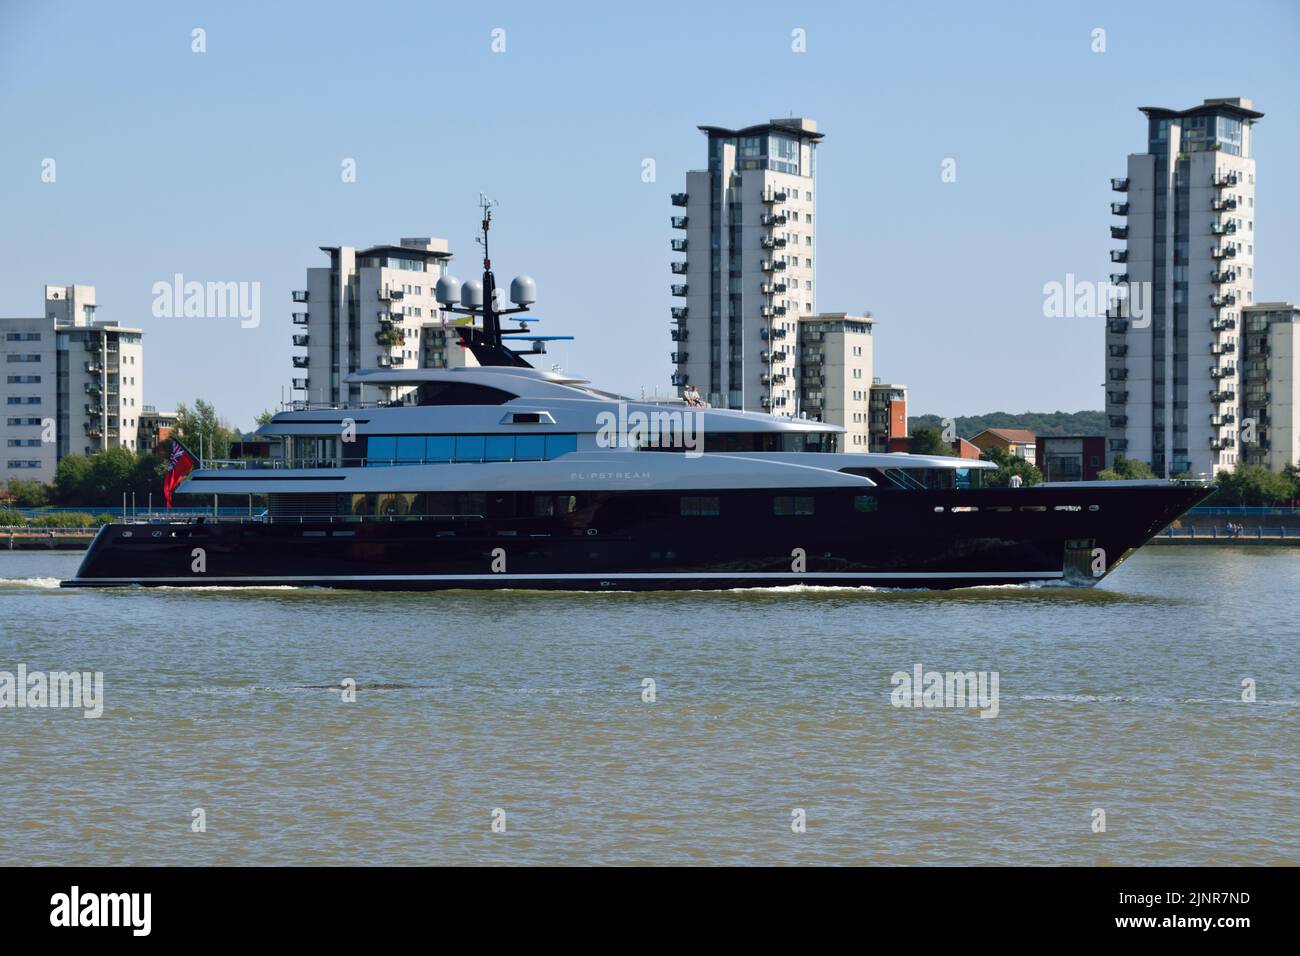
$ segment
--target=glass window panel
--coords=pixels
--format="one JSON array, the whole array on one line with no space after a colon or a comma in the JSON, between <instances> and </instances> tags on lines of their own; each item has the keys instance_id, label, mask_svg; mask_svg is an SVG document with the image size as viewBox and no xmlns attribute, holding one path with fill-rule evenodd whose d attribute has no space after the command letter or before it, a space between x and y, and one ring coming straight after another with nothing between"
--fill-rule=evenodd
<instances>
[{"instance_id":1,"label":"glass window panel","mask_svg":"<svg viewBox=\"0 0 1300 956\"><path fill-rule=\"evenodd\" d=\"M474 436L464 435L455 437L455 460L460 461L483 461L485 453L485 436L481 435Z\"/></svg>"},{"instance_id":2,"label":"glass window panel","mask_svg":"<svg viewBox=\"0 0 1300 956\"><path fill-rule=\"evenodd\" d=\"M454 455L455 447L455 436L426 436L426 460L440 462L452 461Z\"/></svg>"},{"instance_id":3,"label":"glass window panel","mask_svg":"<svg viewBox=\"0 0 1300 956\"><path fill-rule=\"evenodd\" d=\"M570 452L576 451L577 443L577 435L545 435L545 441L546 459L552 459Z\"/></svg>"},{"instance_id":4,"label":"glass window panel","mask_svg":"<svg viewBox=\"0 0 1300 956\"><path fill-rule=\"evenodd\" d=\"M396 436L371 436L368 440L367 458L370 465L388 465L396 456Z\"/></svg>"},{"instance_id":5,"label":"glass window panel","mask_svg":"<svg viewBox=\"0 0 1300 956\"><path fill-rule=\"evenodd\" d=\"M403 461L421 461L425 456L425 446L426 440L424 436L399 436L396 441L396 459Z\"/></svg>"},{"instance_id":6,"label":"glass window panel","mask_svg":"<svg viewBox=\"0 0 1300 956\"><path fill-rule=\"evenodd\" d=\"M545 458L545 435L520 435L515 437L515 459L520 460L541 460Z\"/></svg>"},{"instance_id":7,"label":"glass window panel","mask_svg":"<svg viewBox=\"0 0 1300 956\"><path fill-rule=\"evenodd\" d=\"M485 459L492 461L504 461L513 459L515 455L515 437L511 435L494 435L486 437L485 448Z\"/></svg>"}]
</instances>

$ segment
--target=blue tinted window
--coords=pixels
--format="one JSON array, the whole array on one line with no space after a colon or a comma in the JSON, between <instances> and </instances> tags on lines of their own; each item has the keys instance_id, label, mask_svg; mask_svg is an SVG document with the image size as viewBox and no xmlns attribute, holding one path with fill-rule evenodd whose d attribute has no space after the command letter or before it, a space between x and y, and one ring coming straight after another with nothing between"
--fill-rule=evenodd
<instances>
[{"instance_id":1,"label":"blue tinted window","mask_svg":"<svg viewBox=\"0 0 1300 956\"><path fill-rule=\"evenodd\" d=\"M370 465L386 465L396 457L396 438L392 436L371 436L368 440L367 458Z\"/></svg>"},{"instance_id":2,"label":"blue tinted window","mask_svg":"<svg viewBox=\"0 0 1300 956\"><path fill-rule=\"evenodd\" d=\"M511 435L499 436L486 436L486 459L494 461L511 460L515 454L515 437Z\"/></svg>"},{"instance_id":3,"label":"blue tinted window","mask_svg":"<svg viewBox=\"0 0 1300 956\"><path fill-rule=\"evenodd\" d=\"M566 453L576 451L577 444L576 435L546 435L545 440L545 451L547 459L555 458Z\"/></svg>"},{"instance_id":4,"label":"blue tinted window","mask_svg":"<svg viewBox=\"0 0 1300 956\"><path fill-rule=\"evenodd\" d=\"M452 461L455 448L455 440L453 436L428 436L426 442L426 458L431 461L442 462Z\"/></svg>"},{"instance_id":5,"label":"blue tinted window","mask_svg":"<svg viewBox=\"0 0 1300 956\"><path fill-rule=\"evenodd\" d=\"M515 459L520 460L541 460L545 458L545 435L521 435L515 437Z\"/></svg>"},{"instance_id":6,"label":"blue tinted window","mask_svg":"<svg viewBox=\"0 0 1300 956\"><path fill-rule=\"evenodd\" d=\"M426 440L424 436L399 436L396 441L396 457L400 460L417 462L423 459L425 455L425 444Z\"/></svg>"},{"instance_id":7,"label":"blue tinted window","mask_svg":"<svg viewBox=\"0 0 1300 956\"><path fill-rule=\"evenodd\" d=\"M485 435L455 437L455 460L460 461L480 461L484 459L485 453Z\"/></svg>"}]
</instances>

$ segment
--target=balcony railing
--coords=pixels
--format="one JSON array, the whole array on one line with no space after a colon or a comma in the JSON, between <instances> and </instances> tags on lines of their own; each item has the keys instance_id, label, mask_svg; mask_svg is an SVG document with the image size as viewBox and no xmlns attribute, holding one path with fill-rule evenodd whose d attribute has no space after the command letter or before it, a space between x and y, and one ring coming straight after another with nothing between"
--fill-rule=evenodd
<instances>
[{"instance_id":1,"label":"balcony railing","mask_svg":"<svg viewBox=\"0 0 1300 956\"><path fill-rule=\"evenodd\" d=\"M1111 273L1109 277L1112 285L1119 285L1126 284L1129 280L1129 274L1126 272L1122 273Z\"/></svg>"},{"instance_id":2,"label":"balcony railing","mask_svg":"<svg viewBox=\"0 0 1300 956\"><path fill-rule=\"evenodd\" d=\"M674 328L670 330L670 335L673 341L680 342L684 342L688 340L689 332L686 328Z\"/></svg>"},{"instance_id":3,"label":"balcony railing","mask_svg":"<svg viewBox=\"0 0 1300 956\"><path fill-rule=\"evenodd\" d=\"M1212 426L1217 427L1223 427L1235 423L1236 419L1235 414L1230 413L1222 414L1212 414L1209 416Z\"/></svg>"},{"instance_id":4,"label":"balcony railing","mask_svg":"<svg viewBox=\"0 0 1300 956\"><path fill-rule=\"evenodd\" d=\"M1110 333L1124 333L1128 330L1129 324L1128 319L1117 318L1107 320L1107 328Z\"/></svg>"},{"instance_id":5,"label":"balcony railing","mask_svg":"<svg viewBox=\"0 0 1300 956\"><path fill-rule=\"evenodd\" d=\"M308 292L305 290L293 290L291 294L292 301L296 303L304 303L308 302Z\"/></svg>"},{"instance_id":6,"label":"balcony railing","mask_svg":"<svg viewBox=\"0 0 1300 956\"><path fill-rule=\"evenodd\" d=\"M686 274L688 270L688 264L684 261L675 261L670 264L671 271L673 274L682 275Z\"/></svg>"},{"instance_id":7,"label":"balcony railing","mask_svg":"<svg viewBox=\"0 0 1300 956\"><path fill-rule=\"evenodd\" d=\"M1210 230L1213 235L1231 235L1236 233L1236 224L1233 222L1227 222L1225 223L1215 223L1211 225Z\"/></svg>"},{"instance_id":8,"label":"balcony railing","mask_svg":"<svg viewBox=\"0 0 1300 956\"><path fill-rule=\"evenodd\" d=\"M1210 367L1210 378L1217 380L1233 376L1236 372L1235 367L1231 366L1214 366Z\"/></svg>"},{"instance_id":9,"label":"balcony railing","mask_svg":"<svg viewBox=\"0 0 1300 956\"><path fill-rule=\"evenodd\" d=\"M770 329L765 327L760 330L760 337L765 340L784 340L788 334L786 329L777 327Z\"/></svg>"},{"instance_id":10,"label":"balcony railing","mask_svg":"<svg viewBox=\"0 0 1300 956\"><path fill-rule=\"evenodd\" d=\"M673 386L680 387L687 385L689 382L689 377L687 374L679 372L674 372L671 376L671 383Z\"/></svg>"},{"instance_id":11,"label":"balcony railing","mask_svg":"<svg viewBox=\"0 0 1300 956\"><path fill-rule=\"evenodd\" d=\"M1124 249L1112 249L1110 252L1111 261L1115 263L1126 263L1128 258L1128 250Z\"/></svg>"},{"instance_id":12,"label":"balcony railing","mask_svg":"<svg viewBox=\"0 0 1300 956\"><path fill-rule=\"evenodd\" d=\"M688 229L688 216L673 216L670 221L672 228L679 229Z\"/></svg>"},{"instance_id":13,"label":"balcony railing","mask_svg":"<svg viewBox=\"0 0 1300 956\"><path fill-rule=\"evenodd\" d=\"M1108 377L1114 381L1123 381L1127 380L1128 374L1127 368L1123 367L1113 367L1108 370Z\"/></svg>"},{"instance_id":14,"label":"balcony railing","mask_svg":"<svg viewBox=\"0 0 1300 956\"><path fill-rule=\"evenodd\" d=\"M688 284L678 284L670 286L671 294L676 297L685 297L688 293Z\"/></svg>"},{"instance_id":15,"label":"balcony railing","mask_svg":"<svg viewBox=\"0 0 1300 956\"><path fill-rule=\"evenodd\" d=\"M1211 322L1211 330L1215 332L1220 332L1234 330L1236 327L1236 320L1231 318L1226 318L1222 319L1217 319Z\"/></svg>"},{"instance_id":16,"label":"balcony railing","mask_svg":"<svg viewBox=\"0 0 1300 956\"><path fill-rule=\"evenodd\" d=\"M1211 282L1215 284L1221 284L1233 282L1237 279L1237 273L1233 270L1212 272L1210 276Z\"/></svg>"},{"instance_id":17,"label":"balcony railing","mask_svg":"<svg viewBox=\"0 0 1300 956\"><path fill-rule=\"evenodd\" d=\"M688 316L688 307L672 307L670 310L671 316L674 321L681 322L687 320Z\"/></svg>"},{"instance_id":18,"label":"balcony railing","mask_svg":"<svg viewBox=\"0 0 1300 956\"><path fill-rule=\"evenodd\" d=\"M305 390L307 387L307 379L301 378L293 378L291 381L291 387L295 390Z\"/></svg>"},{"instance_id":19,"label":"balcony railing","mask_svg":"<svg viewBox=\"0 0 1300 956\"><path fill-rule=\"evenodd\" d=\"M1215 355L1226 355L1235 354L1236 350L1235 343L1229 342L1227 343L1212 343L1210 346L1210 352Z\"/></svg>"},{"instance_id":20,"label":"balcony railing","mask_svg":"<svg viewBox=\"0 0 1300 956\"><path fill-rule=\"evenodd\" d=\"M1112 190L1119 192L1127 192L1129 188L1130 182L1129 178L1124 177L1122 178L1112 178L1110 181Z\"/></svg>"},{"instance_id":21,"label":"balcony railing","mask_svg":"<svg viewBox=\"0 0 1300 956\"><path fill-rule=\"evenodd\" d=\"M1126 404L1128 400L1128 391L1107 391L1107 401L1112 404L1121 405Z\"/></svg>"},{"instance_id":22,"label":"balcony railing","mask_svg":"<svg viewBox=\"0 0 1300 956\"><path fill-rule=\"evenodd\" d=\"M1218 308L1233 305L1237 300L1235 294L1231 293L1225 294L1210 294L1209 298L1212 306Z\"/></svg>"},{"instance_id":23,"label":"balcony railing","mask_svg":"<svg viewBox=\"0 0 1300 956\"><path fill-rule=\"evenodd\" d=\"M1129 227L1127 225L1123 226L1110 226L1110 232L1112 239L1119 240L1127 240Z\"/></svg>"},{"instance_id":24,"label":"balcony railing","mask_svg":"<svg viewBox=\"0 0 1300 956\"><path fill-rule=\"evenodd\" d=\"M675 238L670 241L671 250L677 252L686 252L688 248L688 240L685 238Z\"/></svg>"},{"instance_id":25,"label":"balcony railing","mask_svg":"<svg viewBox=\"0 0 1300 956\"><path fill-rule=\"evenodd\" d=\"M1127 439L1121 438L1108 439L1108 444L1111 451L1125 451L1128 447L1128 443Z\"/></svg>"},{"instance_id":26,"label":"balcony railing","mask_svg":"<svg viewBox=\"0 0 1300 956\"><path fill-rule=\"evenodd\" d=\"M1211 255L1213 259L1220 260L1226 258L1234 258L1237 253L1237 249L1235 245L1227 245L1229 246L1218 247L1212 250Z\"/></svg>"},{"instance_id":27,"label":"balcony railing","mask_svg":"<svg viewBox=\"0 0 1300 956\"><path fill-rule=\"evenodd\" d=\"M292 322L296 325L309 325L309 313L303 312L292 313Z\"/></svg>"},{"instance_id":28,"label":"balcony railing","mask_svg":"<svg viewBox=\"0 0 1300 956\"><path fill-rule=\"evenodd\" d=\"M1111 205L1111 213L1118 216L1127 216L1129 213L1130 204L1127 202L1113 202Z\"/></svg>"},{"instance_id":29,"label":"balcony railing","mask_svg":"<svg viewBox=\"0 0 1300 956\"><path fill-rule=\"evenodd\" d=\"M786 214L776 213L774 214L764 214L760 216L760 224L765 227L770 228L784 226L787 222Z\"/></svg>"},{"instance_id":30,"label":"balcony railing","mask_svg":"<svg viewBox=\"0 0 1300 956\"><path fill-rule=\"evenodd\" d=\"M1107 417L1111 427L1118 428L1124 427L1127 423L1127 415L1111 415Z\"/></svg>"},{"instance_id":31,"label":"balcony railing","mask_svg":"<svg viewBox=\"0 0 1300 956\"><path fill-rule=\"evenodd\" d=\"M1223 188L1237 186L1239 179L1237 173L1232 172L1220 173L1215 175L1212 180L1212 185L1217 188Z\"/></svg>"},{"instance_id":32,"label":"balcony railing","mask_svg":"<svg viewBox=\"0 0 1300 956\"><path fill-rule=\"evenodd\" d=\"M1211 205L1213 210L1217 212L1236 210L1237 205L1237 200L1233 197L1228 197L1223 199L1213 199Z\"/></svg>"},{"instance_id":33,"label":"balcony railing","mask_svg":"<svg viewBox=\"0 0 1300 956\"><path fill-rule=\"evenodd\" d=\"M292 361L293 368L300 368L305 369L309 367L308 358L304 356L293 356Z\"/></svg>"},{"instance_id":34,"label":"balcony railing","mask_svg":"<svg viewBox=\"0 0 1300 956\"><path fill-rule=\"evenodd\" d=\"M304 334L302 335L292 335L292 344L297 347L307 347L309 344L309 335Z\"/></svg>"},{"instance_id":35,"label":"balcony railing","mask_svg":"<svg viewBox=\"0 0 1300 956\"><path fill-rule=\"evenodd\" d=\"M688 193L673 193L670 198L673 206L686 207L688 203Z\"/></svg>"},{"instance_id":36,"label":"balcony railing","mask_svg":"<svg viewBox=\"0 0 1300 956\"><path fill-rule=\"evenodd\" d=\"M786 201L788 197L786 191L781 189L773 189L765 192L762 198L762 202L766 204L771 204L782 203Z\"/></svg>"},{"instance_id":37,"label":"balcony railing","mask_svg":"<svg viewBox=\"0 0 1300 956\"><path fill-rule=\"evenodd\" d=\"M670 355L670 360L675 364L683 364L687 362L689 353L685 352L672 352Z\"/></svg>"},{"instance_id":38,"label":"balcony railing","mask_svg":"<svg viewBox=\"0 0 1300 956\"><path fill-rule=\"evenodd\" d=\"M1123 357L1127 355L1128 351L1128 346L1125 344L1113 344L1108 347L1108 354L1113 357Z\"/></svg>"},{"instance_id":39,"label":"balcony railing","mask_svg":"<svg viewBox=\"0 0 1300 956\"><path fill-rule=\"evenodd\" d=\"M1210 393L1210 401L1216 404L1220 404L1234 401L1236 397L1235 389L1230 389L1212 390Z\"/></svg>"}]
</instances>

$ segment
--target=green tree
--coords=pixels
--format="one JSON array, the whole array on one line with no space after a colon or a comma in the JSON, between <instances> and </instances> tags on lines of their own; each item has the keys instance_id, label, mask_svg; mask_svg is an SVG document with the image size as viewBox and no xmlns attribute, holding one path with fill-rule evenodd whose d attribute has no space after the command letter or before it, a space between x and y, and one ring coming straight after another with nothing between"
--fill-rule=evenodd
<instances>
[{"instance_id":1,"label":"green tree","mask_svg":"<svg viewBox=\"0 0 1300 956\"><path fill-rule=\"evenodd\" d=\"M1156 476L1148 464L1140 460L1127 458L1117 453L1112 468L1104 469L1098 473L1098 480L1127 480L1152 479Z\"/></svg>"},{"instance_id":2,"label":"green tree","mask_svg":"<svg viewBox=\"0 0 1300 956\"><path fill-rule=\"evenodd\" d=\"M33 508L45 506L49 503L50 495L50 487L36 480L26 480L12 477L7 483L6 489L15 506L20 507Z\"/></svg>"},{"instance_id":3,"label":"green tree","mask_svg":"<svg viewBox=\"0 0 1300 956\"><path fill-rule=\"evenodd\" d=\"M1215 503L1227 505L1252 506L1272 506L1282 504L1292 499L1296 489L1291 479L1284 474L1275 473L1263 466L1239 462L1233 470L1220 472L1215 479L1216 492Z\"/></svg>"},{"instance_id":4,"label":"green tree","mask_svg":"<svg viewBox=\"0 0 1300 956\"><path fill-rule=\"evenodd\" d=\"M1012 475L1019 475L1023 486L1031 486L1040 483L1043 477L1040 471L1033 463L997 446L993 446L980 457L984 460L992 462L998 467L991 475L986 473L985 485L989 487L1010 487Z\"/></svg>"},{"instance_id":5,"label":"green tree","mask_svg":"<svg viewBox=\"0 0 1300 956\"><path fill-rule=\"evenodd\" d=\"M211 404L201 399L196 399L192 409L183 404L178 404L176 435L179 441L197 457L201 454L204 459L223 459L229 456L231 443L239 440L238 434L227 422L220 418Z\"/></svg>"},{"instance_id":6,"label":"green tree","mask_svg":"<svg viewBox=\"0 0 1300 956\"><path fill-rule=\"evenodd\" d=\"M952 456L954 451L951 445L945 442L939 429L934 427L918 427L911 430L909 450L912 454L923 455Z\"/></svg>"},{"instance_id":7,"label":"green tree","mask_svg":"<svg viewBox=\"0 0 1300 956\"><path fill-rule=\"evenodd\" d=\"M268 409L263 411L255 418L255 424L259 427L269 424L272 420L275 413Z\"/></svg>"}]
</instances>

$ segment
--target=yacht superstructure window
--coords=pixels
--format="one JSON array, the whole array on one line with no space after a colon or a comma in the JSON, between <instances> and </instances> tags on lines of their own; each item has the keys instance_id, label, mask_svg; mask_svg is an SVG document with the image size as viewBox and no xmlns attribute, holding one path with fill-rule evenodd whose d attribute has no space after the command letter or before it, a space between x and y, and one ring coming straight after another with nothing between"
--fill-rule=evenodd
<instances>
[{"instance_id":1,"label":"yacht superstructure window","mask_svg":"<svg viewBox=\"0 0 1300 956\"><path fill-rule=\"evenodd\" d=\"M720 500L718 496L683 496L680 500L680 513L684 516L715 516L720 514Z\"/></svg>"},{"instance_id":2,"label":"yacht superstructure window","mask_svg":"<svg viewBox=\"0 0 1300 956\"><path fill-rule=\"evenodd\" d=\"M553 459L577 449L577 434L540 434L499 435L409 435L395 436L373 435L366 438L365 464L370 467L455 462L513 461L537 461Z\"/></svg>"},{"instance_id":3,"label":"yacht superstructure window","mask_svg":"<svg viewBox=\"0 0 1300 956\"><path fill-rule=\"evenodd\" d=\"M780 516L802 516L814 514L814 496L801 496L779 495L773 498L773 514Z\"/></svg>"}]
</instances>

